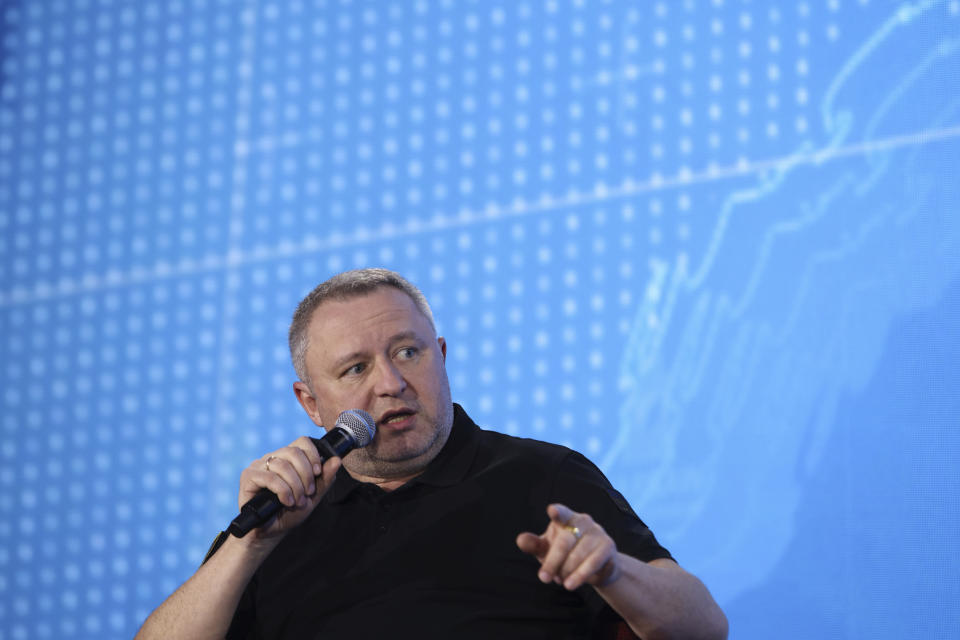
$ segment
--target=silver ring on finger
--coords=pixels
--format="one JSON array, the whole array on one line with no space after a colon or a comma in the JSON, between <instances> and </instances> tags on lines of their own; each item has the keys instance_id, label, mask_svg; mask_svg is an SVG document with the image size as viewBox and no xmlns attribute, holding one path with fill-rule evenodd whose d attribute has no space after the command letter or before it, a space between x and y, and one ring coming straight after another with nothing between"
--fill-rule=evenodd
<instances>
[{"instance_id":1,"label":"silver ring on finger","mask_svg":"<svg viewBox=\"0 0 960 640\"><path fill-rule=\"evenodd\" d=\"M272 455L268 456L265 462L265 470L269 472L270 470L270 464L271 460L275 459L277 457Z\"/></svg>"}]
</instances>

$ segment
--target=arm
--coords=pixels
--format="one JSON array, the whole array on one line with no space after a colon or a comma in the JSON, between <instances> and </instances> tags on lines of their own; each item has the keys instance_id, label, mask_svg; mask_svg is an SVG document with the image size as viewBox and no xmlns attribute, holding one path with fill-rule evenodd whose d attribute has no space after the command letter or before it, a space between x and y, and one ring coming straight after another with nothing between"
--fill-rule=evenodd
<instances>
[{"instance_id":1,"label":"arm","mask_svg":"<svg viewBox=\"0 0 960 640\"><path fill-rule=\"evenodd\" d=\"M306 519L332 484L342 461L334 457L323 464L310 438L302 437L289 446L274 452L254 462L241 474L239 504L243 505L264 486L278 495L285 507L270 525L253 530L242 538L228 537L221 548L188 580L160 605L147 619L137 635L136 640L176 638L201 640L225 638L241 597L254 572L288 532Z\"/></svg>"},{"instance_id":2,"label":"arm","mask_svg":"<svg viewBox=\"0 0 960 640\"><path fill-rule=\"evenodd\" d=\"M598 593L624 618L639 637L651 640L661 638L684 638L727 639L728 626L726 617L702 582L670 559L661 559L646 563L618 552L617 562L621 571L619 578L604 586L595 587Z\"/></svg>"},{"instance_id":3,"label":"arm","mask_svg":"<svg viewBox=\"0 0 960 640\"><path fill-rule=\"evenodd\" d=\"M548 506L549 525L543 534L523 533L518 536L517 543L520 549L535 556L540 562L539 578L543 583L556 582L570 591L588 583L630 626L637 635L645 640L655 640L663 638L722 639L727 638L727 621L722 611L702 583L671 560L663 559L645 563L618 551L612 539L588 514L576 513L563 505Z\"/></svg>"},{"instance_id":4,"label":"arm","mask_svg":"<svg viewBox=\"0 0 960 640\"><path fill-rule=\"evenodd\" d=\"M248 541L230 536L219 550L149 616L137 635L136 640L175 638L203 640L221 639L225 637L242 594L253 574L270 551L270 547L252 548Z\"/></svg>"}]
</instances>

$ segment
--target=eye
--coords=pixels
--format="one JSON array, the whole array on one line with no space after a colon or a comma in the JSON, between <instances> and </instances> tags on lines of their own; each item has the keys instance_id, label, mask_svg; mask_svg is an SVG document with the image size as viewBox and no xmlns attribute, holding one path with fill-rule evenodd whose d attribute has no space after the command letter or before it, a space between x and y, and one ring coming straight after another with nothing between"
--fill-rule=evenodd
<instances>
[{"instance_id":1,"label":"eye","mask_svg":"<svg viewBox=\"0 0 960 640\"><path fill-rule=\"evenodd\" d=\"M345 376L359 375L365 370L366 366L364 363L357 363L347 369L343 374Z\"/></svg>"},{"instance_id":2,"label":"eye","mask_svg":"<svg viewBox=\"0 0 960 640\"><path fill-rule=\"evenodd\" d=\"M418 354L419 350L415 347L405 347L400 349L397 354L399 358L407 360L414 358Z\"/></svg>"}]
</instances>

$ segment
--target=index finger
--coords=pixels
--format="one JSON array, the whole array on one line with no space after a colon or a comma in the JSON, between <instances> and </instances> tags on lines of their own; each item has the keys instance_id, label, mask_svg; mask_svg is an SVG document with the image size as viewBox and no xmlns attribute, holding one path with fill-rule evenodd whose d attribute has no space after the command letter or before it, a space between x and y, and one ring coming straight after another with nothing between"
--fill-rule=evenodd
<instances>
[{"instance_id":1,"label":"index finger","mask_svg":"<svg viewBox=\"0 0 960 640\"><path fill-rule=\"evenodd\" d=\"M559 503L555 503L548 506L547 513L551 520L561 525L567 525L569 521L573 518L575 512L565 505Z\"/></svg>"}]
</instances>

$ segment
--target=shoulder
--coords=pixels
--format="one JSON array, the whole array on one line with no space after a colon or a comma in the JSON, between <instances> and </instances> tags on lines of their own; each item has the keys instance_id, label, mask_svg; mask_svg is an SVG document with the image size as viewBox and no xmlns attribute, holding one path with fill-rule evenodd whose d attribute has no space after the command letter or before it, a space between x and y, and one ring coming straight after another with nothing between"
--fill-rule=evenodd
<instances>
[{"instance_id":1,"label":"shoulder","mask_svg":"<svg viewBox=\"0 0 960 640\"><path fill-rule=\"evenodd\" d=\"M524 458L541 459L545 461L558 463L575 452L567 447L552 443L529 438L520 437L481 428L479 432L480 448L496 452L505 456Z\"/></svg>"},{"instance_id":2,"label":"shoulder","mask_svg":"<svg viewBox=\"0 0 960 640\"><path fill-rule=\"evenodd\" d=\"M610 488L609 482L597 466L582 454L565 446L530 438L519 437L479 428L477 438L478 444L474 467L512 473L527 478L527 481L541 486L547 485L552 494L556 487L572 483L585 483Z\"/></svg>"},{"instance_id":3,"label":"shoulder","mask_svg":"<svg viewBox=\"0 0 960 640\"><path fill-rule=\"evenodd\" d=\"M493 431L482 431L482 440L492 456L498 457L505 461L515 460L524 465L536 467L551 480L554 491L580 485L597 487L605 492L611 492L619 496L598 466L581 453L565 446L533 439L513 436Z\"/></svg>"},{"instance_id":4,"label":"shoulder","mask_svg":"<svg viewBox=\"0 0 960 640\"><path fill-rule=\"evenodd\" d=\"M556 465L575 452L564 446L538 440L510 435L494 430L479 426L473 421L460 405L454 403L454 424L453 449L475 450L474 463L484 466L491 464L502 464L519 461L534 464Z\"/></svg>"},{"instance_id":5,"label":"shoulder","mask_svg":"<svg viewBox=\"0 0 960 640\"><path fill-rule=\"evenodd\" d=\"M516 436L481 427L474 423L458 404L456 408L455 429L459 429L456 448L470 451L469 455L463 457L470 459L468 476L506 478L531 488L538 487L552 495L556 487L574 483L584 483L609 488L609 483L597 466L580 453L566 446L536 439Z\"/></svg>"}]
</instances>

